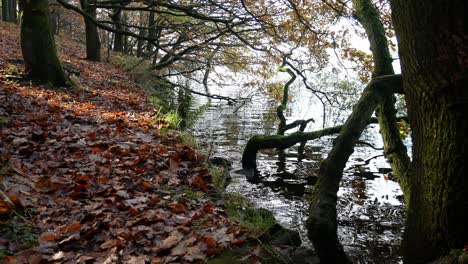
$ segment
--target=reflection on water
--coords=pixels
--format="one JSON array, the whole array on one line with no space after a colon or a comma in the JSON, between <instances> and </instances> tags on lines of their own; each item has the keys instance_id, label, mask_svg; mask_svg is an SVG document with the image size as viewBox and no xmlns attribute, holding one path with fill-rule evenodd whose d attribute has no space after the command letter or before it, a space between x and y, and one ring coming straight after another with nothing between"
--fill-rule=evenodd
<instances>
[{"instance_id":1,"label":"reflection on water","mask_svg":"<svg viewBox=\"0 0 468 264\"><path fill-rule=\"evenodd\" d=\"M307 197L316 181L316 172L320 162L331 148L333 137L326 137L308 142L305 151L305 157L301 162L297 162L297 146L285 151L285 163L278 161L278 152L274 150L267 150L260 152L257 161L259 174L247 177L241 173L241 166L240 162L243 148L250 137L257 134L274 134L276 130L276 103L257 97L234 114L236 106L214 101L193 130L202 146L213 149L213 155L226 158L233 162L233 167L230 173L233 179L226 191L241 193L259 206L271 210L280 223L287 227L300 231L304 244L311 246L307 238L304 223L307 217ZM383 157L374 158L366 165L362 166L365 160L383 153L365 146L358 146L348 162L338 194L339 236L347 252L353 259L355 263L399 263L398 248L401 239L404 214L403 196L399 184L389 179L389 166ZM293 104L289 115L302 119L313 117L320 121L321 110L314 110L309 100ZM365 132L362 139L377 146L383 145L375 124ZM321 124L316 124L307 130L320 129ZM204 103L203 98L199 98L200 103ZM288 121L294 120L289 117Z\"/></svg>"}]
</instances>

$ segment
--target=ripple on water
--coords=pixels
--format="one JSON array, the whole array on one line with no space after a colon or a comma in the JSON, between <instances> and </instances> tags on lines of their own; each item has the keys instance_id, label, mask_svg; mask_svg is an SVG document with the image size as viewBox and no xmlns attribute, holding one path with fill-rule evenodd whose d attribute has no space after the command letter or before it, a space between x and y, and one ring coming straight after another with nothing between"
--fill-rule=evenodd
<instances>
[{"instance_id":1,"label":"ripple on water","mask_svg":"<svg viewBox=\"0 0 468 264\"><path fill-rule=\"evenodd\" d=\"M275 132L275 125L267 120L275 120L275 104L256 101L243 108L237 113L233 113L234 106L222 106L210 107L195 128L194 133L205 146L215 146L214 155L224 157L232 161L233 165L231 172L232 182L227 188L227 192L237 192L247 197L258 206L271 210L282 225L299 231L306 247L311 245L307 238L304 223L307 218L307 194L311 191L316 180L316 173L320 160L325 158L332 145L333 138L327 137L307 143L306 156L301 162L297 161L297 147L286 152L286 163L278 162L278 152L269 150L263 151L258 158L259 174L248 179L244 174L235 172L241 169L240 164L242 151L249 137L256 134L270 134ZM374 158L366 165L362 165L367 159L383 153L367 147L358 146L350 158L345 170L338 194L339 198L337 206L339 222L338 235L346 251L355 263L401 263L401 258L397 252L401 240L405 215L402 193L398 184L389 179L389 166L383 157ZM378 130L375 126L362 135L365 140L377 146L382 146Z\"/></svg>"}]
</instances>

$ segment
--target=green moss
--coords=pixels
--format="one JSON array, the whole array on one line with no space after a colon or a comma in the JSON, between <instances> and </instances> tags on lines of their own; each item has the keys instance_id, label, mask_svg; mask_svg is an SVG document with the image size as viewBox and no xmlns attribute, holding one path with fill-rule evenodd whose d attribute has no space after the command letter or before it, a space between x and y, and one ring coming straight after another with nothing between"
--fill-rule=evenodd
<instances>
[{"instance_id":1,"label":"green moss","mask_svg":"<svg viewBox=\"0 0 468 264\"><path fill-rule=\"evenodd\" d=\"M212 181L215 188L218 192L223 192L225 187L226 181L224 168L212 167L210 168L209 169L210 173L212 176Z\"/></svg>"},{"instance_id":2,"label":"green moss","mask_svg":"<svg viewBox=\"0 0 468 264\"><path fill-rule=\"evenodd\" d=\"M27 249L33 246L37 243L38 235L38 230L29 224L28 216L21 212L15 211L10 214L6 222L0 222L0 238L8 241L17 245L19 250L17 251ZM6 248L0 246L0 259L4 258L7 256L13 255L17 252L13 252Z\"/></svg>"},{"instance_id":3,"label":"green moss","mask_svg":"<svg viewBox=\"0 0 468 264\"><path fill-rule=\"evenodd\" d=\"M10 123L11 119L9 117L1 116L0 117L0 127L3 126L8 125Z\"/></svg>"},{"instance_id":4,"label":"green moss","mask_svg":"<svg viewBox=\"0 0 468 264\"><path fill-rule=\"evenodd\" d=\"M223 195L224 204L229 217L240 222L242 228L246 231L251 233L255 236L260 236L266 232L277 223L272 213L265 209L259 208L255 208L254 205L243 196L239 194L233 193L227 193Z\"/></svg>"}]
</instances>

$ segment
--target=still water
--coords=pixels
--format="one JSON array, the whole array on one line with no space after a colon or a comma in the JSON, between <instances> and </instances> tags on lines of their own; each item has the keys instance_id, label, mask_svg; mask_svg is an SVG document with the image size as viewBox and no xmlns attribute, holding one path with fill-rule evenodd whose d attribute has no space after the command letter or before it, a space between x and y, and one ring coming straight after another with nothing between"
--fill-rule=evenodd
<instances>
[{"instance_id":1,"label":"still water","mask_svg":"<svg viewBox=\"0 0 468 264\"><path fill-rule=\"evenodd\" d=\"M241 156L244 147L251 136L259 134L275 134L277 125L276 110L277 102L259 96L255 96L241 108L236 105L229 105L224 102L214 100L195 126L193 132L202 146L211 150L211 157L222 157L232 162L234 166L231 170L232 182L227 188L227 192L236 192L245 196L258 206L272 211L277 219L283 226L299 231L304 245L312 247L307 237L304 223L307 217L307 195L313 189L320 160L325 158L331 148L333 137L324 137L307 143L305 152L306 158L299 162L297 158L297 146L286 150L286 163L279 162L277 152L273 150L265 150L258 154L257 164L260 177L247 179L245 174L241 173ZM398 184L391 180L390 167L382 156L383 151L364 146L357 146L346 167L339 191L338 211L339 219L338 234L345 249L355 263L398 263L402 260L398 254L398 247L402 236L404 216L404 208L402 192ZM288 123L298 119L314 118L321 121L322 108L306 96L296 96L286 113ZM378 131L378 125L371 125L360 138L378 147L383 145ZM320 129L323 124L309 124L307 131ZM240 91L230 90L223 95L237 96ZM206 98L197 98L199 104L208 102ZM379 155L366 164L365 160Z\"/></svg>"}]
</instances>

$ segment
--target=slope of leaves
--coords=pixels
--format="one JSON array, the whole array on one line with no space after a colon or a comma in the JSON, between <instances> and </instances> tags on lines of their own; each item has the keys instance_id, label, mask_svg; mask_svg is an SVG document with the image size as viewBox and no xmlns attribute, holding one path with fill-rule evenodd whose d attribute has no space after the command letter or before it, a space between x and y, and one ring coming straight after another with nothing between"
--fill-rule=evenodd
<instances>
[{"instance_id":1,"label":"slope of leaves","mask_svg":"<svg viewBox=\"0 0 468 264\"><path fill-rule=\"evenodd\" d=\"M145 104L146 97L122 70L109 64L84 61L84 48L59 37L60 58L70 72L81 73L73 78L83 89L52 90L39 85L33 85L21 75L22 65L18 30L15 25L0 24L0 118L0 164L2 168L0 189L16 207L2 207L7 212L21 208L32 208L35 212L30 223L40 231L37 245L31 249L17 252L15 256L6 259L13 263L113 263L119 261L126 263L189 263L201 261L229 246L242 243L247 235L240 231L239 224L228 220L222 208L210 198L211 176L203 163L203 157L192 148L183 144L176 132L162 134L151 122L155 109ZM9 241L0 235L0 247L14 249L14 241Z\"/></svg>"}]
</instances>

